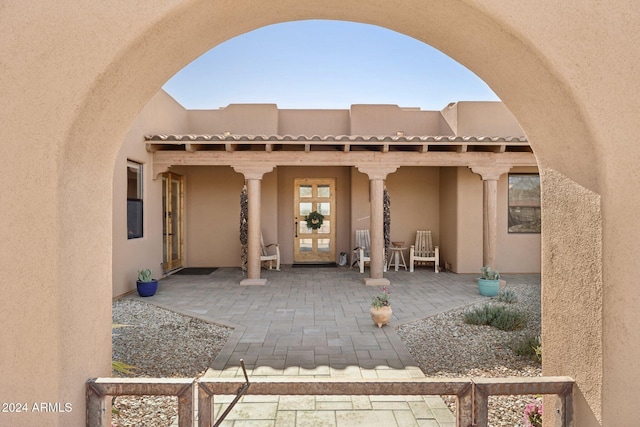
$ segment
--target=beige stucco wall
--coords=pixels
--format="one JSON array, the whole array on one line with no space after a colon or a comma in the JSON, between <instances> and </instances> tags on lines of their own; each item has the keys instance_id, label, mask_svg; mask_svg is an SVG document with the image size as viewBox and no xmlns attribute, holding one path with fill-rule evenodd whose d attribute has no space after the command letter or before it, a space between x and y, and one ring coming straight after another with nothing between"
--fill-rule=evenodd
<instances>
[{"instance_id":1,"label":"beige stucco wall","mask_svg":"<svg viewBox=\"0 0 640 427\"><path fill-rule=\"evenodd\" d=\"M290 0L215 2L200 0L142 0L134 3L68 2L47 3L5 2L0 17L0 48L7 58L0 74L0 142L4 157L1 199L6 210L1 226L0 268L3 272L2 326L0 356L0 401L72 402L71 413L2 414L2 422L9 425L49 426L83 425L84 419L84 383L88 377L109 375L111 329L113 174L119 148L138 113L170 76L206 50L238 34L273 23L297 19L342 19L382 25L427 42L470 68L490 85L518 120L533 145L541 170L555 172L548 190L555 200L574 199L584 218L580 221L564 216L543 226L543 327L555 333L543 336L545 359L555 364L544 373L561 373L579 378L578 391L585 399L578 402L575 423L582 427L635 425L637 417L636 402L639 391L640 330L635 284L640 267L631 261L640 251L637 198L632 189L640 187L640 172L637 168L640 100L640 19L635 1L617 0L583 3L539 2L400 0L380 2ZM553 315L571 302L578 315L563 319ZM603 256L586 265L583 250L575 252L575 247ZM576 355L590 354L594 357L561 361L569 348ZM583 335L603 331L597 347ZM591 291L590 304L579 304L585 288ZM583 328L584 334L572 334L575 325ZM573 239L553 239L568 232Z\"/></svg>"},{"instance_id":2,"label":"beige stucco wall","mask_svg":"<svg viewBox=\"0 0 640 427\"><path fill-rule=\"evenodd\" d=\"M391 202L391 231L390 235L391 241L402 241L408 247L415 242L416 230L431 230L434 245L438 245L440 241L439 186L439 168L400 167L396 172L388 175L385 183ZM407 249L405 256L408 261L409 252Z\"/></svg>"},{"instance_id":3,"label":"beige stucco wall","mask_svg":"<svg viewBox=\"0 0 640 427\"><path fill-rule=\"evenodd\" d=\"M457 239L458 234L457 219L457 206L458 202L457 191L457 168L451 167L440 167L440 189L439 187L440 201L439 205L440 207L439 215L440 219L440 257L442 267L452 268L458 264Z\"/></svg>"},{"instance_id":4,"label":"beige stucco wall","mask_svg":"<svg viewBox=\"0 0 640 427\"><path fill-rule=\"evenodd\" d=\"M349 135L351 131L349 110L291 110L285 109L279 111L279 119L278 128L281 135Z\"/></svg>"},{"instance_id":5,"label":"beige stucco wall","mask_svg":"<svg viewBox=\"0 0 640 427\"><path fill-rule=\"evenodd\" d=\"M185 246L186 250L185 267L217 267L240 266L239 220L240 210L240 196L244 182L243 176L227 166L215 167L203 167L193 166L186 169L186 197L185 215L187 221Z\"/></svg>"},{"instance_id":6,"label":"beige stucco wall","mask_svg":"<svg viewBox=\"0 0 640 427\"><path fill-rule=\"evenodd\" d=\"M480 176L472 173L469 168L463 167L455 168L456 181L455 195L456 199L455 208L455 213L457 229L455 247L455 263L452 263L452 270L457 273L478 273L482 265L483 231L483 215L482 211L483 201L483 186ZM499 269L501 259L498 258L495 268Z\"/></svg>"},{"instance_id":7,"label":"beige stucco wall","mask_svg":"<svg viewBox=\"0 0 640 427\"><path fill-rule=\"evenodd\" d=\"M354 135L396 135L397 132L404 132L404 135L434 135L439 133L441 115L436 111L424 111L412 108L402 108L396 105L351 105L351 130Z\"/></svg>"},{"instance_id":8,"label":"beige stucco wall","mask_svg":"<svg viewBox=\"0 0 640 427\"><path fill-rule=\"evenodd\" d=\"M455 135L494 136L524 136L524 132L513 115L505 105L501 102L483 102L462 101L450 104L442 110L442 115L454 132Z\"/></svg>"},{"instance_id":9,"label":"beige stucco wall","mask_svg":"<svg viewBox=\"0 0 640 427\"><path fill-rule=\"evenodd\" d=\"M159 278L163 275L162 266L162 179L153 176L153 156L145 150L144 134L183 132L189 129L186 111L172 98L163 91L159 91L143 109L125 138L116 160L113 172L113 217L112 232L113 262L112 266L113 284L113 296L117 297L134 289L138 270L150 267L155 278ZM127 159L143 164L143 238L127 239Z\"/></svg>"}]
</instances>

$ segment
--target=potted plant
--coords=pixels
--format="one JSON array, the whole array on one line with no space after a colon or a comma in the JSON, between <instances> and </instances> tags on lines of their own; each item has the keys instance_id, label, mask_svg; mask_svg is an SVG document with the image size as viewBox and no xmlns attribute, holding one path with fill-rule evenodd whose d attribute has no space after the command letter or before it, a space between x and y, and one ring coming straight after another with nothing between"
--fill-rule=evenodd
<instances>
[{"instance_id":1,"label":"potted plant","mask_svg":"<svg viewBox=\"0 0 640 427\"><path fill-rule=\"evenodd\" d=\"M499 291L500 287L500 275L498 271L491 268L491 266L483 266L481 269L481 276L478 280L478 285L479 291L481 295L486 296L492 297L497 295Z\"/></svg>"},{"instance_id":2,"label":"potted plant","mask_svg":"<svg viewBox=\"0 0 640 427\"><path fill-rule=\"evenodd\" d=\"M158 285L158 281L152 278L152 271L149 269L145 269L138 271L137 290L140 296L143 297L153 296L156 293Z\"/></svg>"},{"instance_id":3,"label":"potted plant","mask_svg":"<svg viewBox=\"0 0 640 427\"><path fill-rule=\"evenodd\" d=\"M383 287L382 292L372 298L370 309L371 317L374 323L380 328L384 325L386 325L389 323L392 313L390 298L390 293L388 292L386 287Z\"/></svg>"}]
</instances>

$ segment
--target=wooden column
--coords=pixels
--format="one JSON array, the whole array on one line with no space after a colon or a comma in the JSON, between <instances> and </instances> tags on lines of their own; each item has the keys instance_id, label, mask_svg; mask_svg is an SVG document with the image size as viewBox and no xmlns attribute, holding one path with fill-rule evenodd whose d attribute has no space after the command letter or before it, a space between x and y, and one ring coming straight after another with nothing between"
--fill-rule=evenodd
<instances>
[{"instance_id":1,"label":"wooden column","mask_svg":"<svg viewBox=\"0 0 640 427\"><path fill-rule=\"evenodd\" d=\"M267 165L265 166L233 166L235 171L244 175L247 187L248 217L248 244L247 253L248 257L247 268L247 278L241 281L240 285L265 285L268 280L260 278L261 268L260 255L261 257L261 246L260 242L261 230L261 181L264 174L273 171L274 165Z\"/></svg>"},{"instance_id":2,"label":"wooden column","mask_svg":"<svg viewBox=\"0 0 640 427\"><path fill-rule=\"evenodd\" d=\"M384 181L389 173L393 173L397 170L397 166L379 166L357 166L359 171L368 175L370 180L370 277L365 279L365 285L384 286L390 284L389 280L383 277L383 272L385 263L384 254L384 236L383 226L384 220L383 215L384 207L383 205Z\"/></svg>"},{"instance_id":3,"label":"wooden column","mask_svg":"<svg viewBox=\"0 0 640 427\"><path fill-rule=\"evenodd\" d=\"M495 269L495 252L497 237L497 183L501 176L509 171L511 166L472 166L471 171L482 176L483 184L483 265L488 265Z\"/></svg>"}]
</instances>

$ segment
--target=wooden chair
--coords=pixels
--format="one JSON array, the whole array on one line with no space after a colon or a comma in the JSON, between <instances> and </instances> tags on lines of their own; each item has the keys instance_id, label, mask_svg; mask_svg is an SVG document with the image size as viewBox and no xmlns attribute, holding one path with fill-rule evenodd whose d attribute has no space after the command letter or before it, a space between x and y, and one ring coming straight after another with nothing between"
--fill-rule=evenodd
<instances>
[{"instance_id":1,"label":"wooden chair","mask_svg":"<svg viewBox=\"0 0 640 427\"><path fill-rule=\"evenodd\" d=\"M352 257L351 268L357 263L360 269L360 273L364 273L365 263L370 263L370 233L368 229L366 230L356 230L355 241L355 245L356 245L352 251ZM387 271L384 248L382 253L383 267L383 271Z\"/></svg>"},{"instance_id":2,"label":"wooden chair","mask_svg":"<svg viewBox=\"0 0 640 427\"><path fill-rule=\"evenodd\" d=\"M268 263L268 267L270 270L273 269L273 262L275 261L276 266L275 270L280 271L280 256L279 245L276 243L272 243L265 245L262 234L261 235L261 253L260 260L262 264ZM268 248L275 247L275 253L269 254Z\"/></svg>"},{"instance_id":3,"label":"wooden chair","mask_svg":"<svg viewBox=\"0 0 640 427\"><path fill-rule=\"evenodd\" d=\"M357 263L360 269L360 273L364 273L365 262L370 262L370 234L368 229L366 230L356 230L355 239L355 246L352 252L352 257L351 268Z\"/></svg>"},{"instance_id":4,"label":"wooden chair","mask_svg":"<svg viewBox=\"0 0 640 427\"><path fill-rule=\"evenodd\" d=\"M414 272L414 265L420 263L433 262L436 274L439 272L439 247L437 246L433 247L431 231L426 231L418 230L416 233L416 237L415 244L410 246L410 272Z\"/></svg>"}]
</instances>

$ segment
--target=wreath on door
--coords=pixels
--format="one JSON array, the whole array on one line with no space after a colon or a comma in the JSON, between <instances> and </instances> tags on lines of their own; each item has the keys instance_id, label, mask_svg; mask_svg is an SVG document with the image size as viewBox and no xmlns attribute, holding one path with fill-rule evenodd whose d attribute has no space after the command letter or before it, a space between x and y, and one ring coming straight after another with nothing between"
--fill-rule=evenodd
<instances>
[{"instance_id":1,"label":"wreath on door","mask_svg":"<svg viewBox=\"0 0 640 427\"><path fill-rule=\"evenodd\" d=\"M313 211L308 214L305 218L307 226L310 229L318 229L322 226L324 217L323 215L316 211Z\"/></svg>"}]
</instances>

